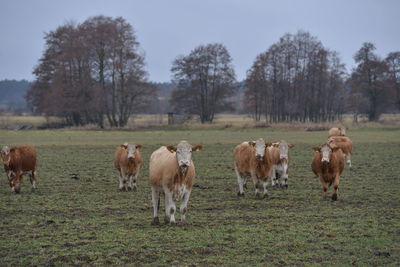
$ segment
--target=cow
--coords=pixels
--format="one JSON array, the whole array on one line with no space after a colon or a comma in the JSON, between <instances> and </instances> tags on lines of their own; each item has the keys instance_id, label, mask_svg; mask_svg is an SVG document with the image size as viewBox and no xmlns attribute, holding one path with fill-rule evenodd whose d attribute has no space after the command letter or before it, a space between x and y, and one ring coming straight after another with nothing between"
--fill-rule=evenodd
<instances>
[{"instance_id":1,"label":"cow","mask_svg":"<svg viewBox=\"0 0 400 267\"><path fill-rule=\"evenodd\" d=\"M37 156L36 151L34 147L29 145L24 146L20 146L10 147L6 146L2 147L1 153L4 169L7 175L11 191L17 194L20 193L22 182L23 175L28 174L30 177L30 181L32 185L32 189L35 190L36 188L36 183L37 175L36 168Z\"/></svg>"},{"instance_id":2,"label":"cow","mask_svg":"<svg viewBox=\"0 0 400 267\"><path fill-rule=\"evenodd\" d=\"M282 140L280 141L276 141L272 142L272 145L267 148L271 156L273 167L272 165L271 180L271 185L274 187L279 186L283 187L288 188L288 174L289 158L290 160L289 153L289 149L295 146L292 144L288 144L286 141Z\"/></svg>"},{"instance_id":3,"label":"cow","mask_svg":"<svg viewBox=\"0 0 400 267\"><path fill-rule=\"evenodd\" d=\"M333 201L336 201L338 197L338 191L340 179L340 175L342 174L344 167L344 159L342 150L334 144L326 143L319 147L312 147L315 153L311 164L312 170L320 179L323 189L323 198L327 200L327 191L329 186L333 183L334 191L332 198Z\"/></svg>"},{"instance_id":4,"label":"cow","mask_svg":"<svg viewBox=\"0 0 400 267\"><path fill-rule=\"evenodd\" d=\"M199 145L193 146L186 141L180 141L177 146L163 146L153 152L150 158L149 167L149 177L152 193L153 217L152 224L155 225L159 224L158 212L160 201L160 194L165 193L165 223L169 223L172 225L176 223L175 216L176 207L173 199L177 200L181 200L180 209L181 219L181 223L185 224L186 218L187 206L195 178L195 166L192 160L192 152L201 150L203 146Z\"/></svg>"},{"instance_id":5,"label":"cow","mask_svg":"<svg viewBox=\"0 0 400 267\"><path fill-rule=\"evenodd\" d=\"M334 136L346 136L346 127L339 127L337 128L331 128L329 131L329 137Z\"/></svg>"},{"instance_id":6,"label":"cow","mask_svg":"<svg viewBox=\"0 0 400 267\"><path fill-rule=\"evenodd\" d=\"M139 145L133 144L125 143L117 147L115 154L114 167L118 170L119 186L119 190L121 191L125 190L126 191L134 190L135 192L137 189L137 184L138 177L142 162L142 159L140 151L143 145Z\"/></svg>"},{"instance_id":7,"label":"cow","mask_svg":"<svg viewBox=\"0 0 400 267\"><path fill-rule=\"evenodd\" d=\"M243 188L246 182L246 178L250 175L252 179L255 187L255 194L256 198L260 198L259 188L260 190L262 182L263 194L263 198L266 198L268 195L267 187L268 179L271 175L272 165L271 157L266 148L273 143L266 143L261 137L259 140L253 141L248 142L246 141L238 145L234 149L234 167L239 187L239 190L237 194L240 197L244 196L244 190Z\"/></svg>"},{"instance_id":8,"label":"cow","mask_svg":"<svg viewBox=\"0 0 400 267\"><path fill-rule=\"evenodd\" d=\"M341 149L344 154L345 159L349 165L350 169L352 167L351 160L351 158L353 150L353 144L350 138L345 136L332 136L328 138L327 143L331 143L334 144Z\"/></svg>"}]
</instances>

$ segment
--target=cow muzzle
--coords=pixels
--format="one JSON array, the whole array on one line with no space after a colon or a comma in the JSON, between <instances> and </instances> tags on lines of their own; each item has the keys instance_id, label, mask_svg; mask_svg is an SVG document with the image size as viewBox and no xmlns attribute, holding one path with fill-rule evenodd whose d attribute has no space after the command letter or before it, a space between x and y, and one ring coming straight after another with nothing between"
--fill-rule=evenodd
<instances>
[{"instance_id":1,"label":"cow muzzle","mask_svg":"<svg viewBox=\"0 0 400 267\"><path fill-rule=\"evenodd\" d=\"M325 158L322 158L321 162L324 163L329 163L329 159Z\"/></svg>"}]
</instances>

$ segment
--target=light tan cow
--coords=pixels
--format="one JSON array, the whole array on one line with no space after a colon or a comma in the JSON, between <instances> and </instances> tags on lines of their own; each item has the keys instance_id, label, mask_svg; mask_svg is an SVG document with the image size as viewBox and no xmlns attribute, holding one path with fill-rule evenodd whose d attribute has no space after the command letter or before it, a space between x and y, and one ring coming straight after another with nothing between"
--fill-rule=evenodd
<instances>
[{"instance_id":1,"label":"light tan cow","mask_svg":"<svg viewBox=\"0 0 400 267\"><path fill-rule=\"evenodd\" d=\"M119 190L123 190L127 191L132 190L137 191L137 181L142 162L141 154L139 149L141 149L142 145L124 143L117 148L115 153L114 166L118 170L119 184Z\"/></svg>"},{"instance_id":2,"label":"light tan cow","mask_svg":"<svg viewBox=\"0 0 400 267\"><path fill-rule=\"evenodd\" d=\"M331 128L329 131L329 137L334 136L346 136L346 127L339 127L337 128Z\"/></svg>"},{"instance_id":3,"label":"light tan cow","mask_svg":"<svg viewBox=\"0 0 400 267\"><path fill-rule=\"evenodd\" d=\"M259 188L260 190L262 185L263 191L263 198L268 196L267 186L268 182L268 178L270 177L272 168L272 163L270 155L266 148L271 145L271 143L267 143L261 138L256 141L244 142L238 145L234 149L234 166L237 177L239 188L238 196L244 196L244 190L243 188L246 182L246 178L250 175L252 179L255 186L255 192L256 198L260 198Z\"/></svg>"},{"instance_id":4,"label":"light tan cow","mask_svg":"<svg viewBox=\"0 0 400 267\"><path fill-rule=\"evenodd\" d=\"M342 150L334 144L325 143L320 147L314 147L313 149L315 153L311 164L312 170L320 179L321 183L323 187L323 198L327 200L327 191L329 186L333 183L334 191L332 196L332 200L336 201L338 197L338 191L340 179L340 175L342 174L344 167L344 159Z\"/></svg>"},{"instance_id":5,"label":"light tan cow","mask_svg":"<svg viewBox=\"0 0 400 267\"><path fill-rule=\"evenodd\" d=\"M345 136L332 136L328 138L327 143L332 144L334 144L341 149L344 154L345 159L349 165L349 167L352 167L351 160L351 158L353 150L353 144L350 138Z\"/></svg>"},{"instance_id":6,"label":"light tan cow","mask_svg":"<svg viewBox=\"0 0 400 267\"><path fill-rule=\"evenodd\" d=\"M37 179L36 166L37 156L36 151L33 146L25 145L27 146L17 146L9 148L8 146L4 146L1 151L1 155L5 172L6 172L8 179L12 192L16 193L20 192L23 176L24 174L28 174L30 177L30 181L32 185L32 189L36 189L36 177Z\"/></svg>"},{"instance_id":7,"label":"light tan cow","mask_svg":"<svg viewBox=\"0 0 400 267\"><path fill-rule=\"evenodd\" d=\"M163 191L165 195L165 223L176 224L175 215L176 207L173 199L182 200L180 206L181 222L185 224L186 216L187 206L195 178L195 166L192 160L192 151L200 151L203 147L200 145L192 146L186 141L180 141L177 146L163 146L153 152L150 158L149 169L149 177L152 193L153 217L152 224L159 224L158 212L160 201L160 195Z\"/></svg>"},{"instance_id":8,"label":"light tan cow","mask_svg":"<svg viewBox=\"0 0 400 267\"><path fill-rule=\"evenodd\" d=\"M288 171L290 155L289 154L289 149L295 146L292 144L288 144L285 140L276 141L272 142L272 145L268 147L268 150L271 155L272 162L273 166L272 165L271 180L271 184L273 187L278 186L288 188Z\"/></svg>"}]
</instances>

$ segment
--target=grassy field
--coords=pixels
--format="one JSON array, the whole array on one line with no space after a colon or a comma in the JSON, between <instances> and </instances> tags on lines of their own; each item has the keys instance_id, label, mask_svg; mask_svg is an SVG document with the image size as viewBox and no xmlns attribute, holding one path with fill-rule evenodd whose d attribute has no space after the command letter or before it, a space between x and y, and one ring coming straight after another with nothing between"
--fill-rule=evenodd
<instances>
[{"instance_id":1,"label":"grassy field","mask_svg":"<svg viewBox=\"0 0 400 267\"><path fill-rule=\"evenodd\" d=\"M63 131L0 131L0 145L32 144L36 146L39 158L39 170L38 191L31 192L28 176L24 181L21 195L12 195L4 173L0 177L0 265L26 266L31 265L159 265L199 266L220 265L228 266L303 265L335 266L350 265L366 266L399 265L400 261L400 128L357 129L348 133L354 142L353 169L346 167L341 180L339 200L335 202L322 200L322 189L318 178L314 177L310 169L312 154L311 147L322 143L326 138L327 132L286 131L267 128L181 131ZM151 225L152 213L150 188L148 184L148 158L153 151L163 144L175 144L182 139L205 146L203 151L193 154L198 176L189 202L186 226ZM232 165L232 148L244 140L253 140L259 137L269 140L284 139L296 145L291 151L291 161L288 190L270 190L270 198L256 201L250 181L244 198L236 198L237 184ZM145 160L139 179L137 192L118 192L117 174L113 167L113 155L115 147L124 141L132 141L143 145L142 154ZM77 173L80 179L71 179Z\"/></svg>"}]
</instances>

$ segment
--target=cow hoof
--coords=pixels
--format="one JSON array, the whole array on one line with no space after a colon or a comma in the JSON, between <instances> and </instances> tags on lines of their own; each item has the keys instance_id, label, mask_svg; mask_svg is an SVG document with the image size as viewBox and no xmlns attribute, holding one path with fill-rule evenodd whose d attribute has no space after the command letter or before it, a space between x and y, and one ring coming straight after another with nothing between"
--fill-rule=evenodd
<instances>
[{"instance_id":1,"label":"cow hoof","mask_svg":"<svg viewBox=\"0 0 400 267\"><path fill-rule=\"evenodd\" d=\"M256 199L260 199L260 194L258 193L256 193L255 197Z\"/></svg>"},{"instance_id":2,"label":"cow hoof","mask_svg":"<svg viewBox=\"0 0 400 267\"><path fill-rule=\"evenodd\" d=\"M244 192L242 193L238 192L237 195L239 197L244 197Z\"/></svg>"},{"instance_id":3,"label":"cow hoof","mask_svg":"<svg viewBox=\"0 0 400 267\"><path fill-rule=\"evenodd\" d=\"M137 191L137 187L135 186L131 189L135 192Z\"/></svg>"},{"instance_id":4,"label":"cow hoof","mask_svg":"<svg viewBox=\"0 0 400 267\"><path fill-rule=\"evenodd\" d=\"M332 201L337 201L337 194L334 193L332 196Z\"/></svg>"},{"instance_id":5,"label":"cow hoof","mask_svg":"<svg viewBox=\"0 0 400 267\"><path fill-rule=\"evenodd\" d=\"M263 197L263 199L268 199L269 198L268 194L264 194Z\"/></svg>"},{"instance_id":6,"label":"cow hoof","mask_svg":"<svg viewBox=\"0 0 400 267\"><path fill-rule=\"evenodd\" d=\"M159 219L158 217L154 217L151 224L154 225L159 225L160 224Z\"/></svg>"},{"instance_id":7,"label":"cow hoof","mask_svg":"<svg viewBox=\"0 0 400 267\"><path fill-rule=\"evenodd\" d=\"M170 223L170 218L166 216L164 218L164 223L166 224Z\"/></svg>"},{"instance_id":8,"label":"cow hoof","mask_svg":"<svg viewBox=\"0 0 400 267\"><path fill-rule=\"evenodd\" d=\"M132 191L132 187L129 186L127 189L127 191Z\"/></svg>"},{"instance_id":9,"label":"cow hoof","mask_svg":"<svg viewBox=\"0 0 400 267\"><path fill-rule=\"evenodd\" d=\"M288 189L288 185L285 185L284 188L287 189Z\"/></svg>"},{"instance_id":10,"label":"cow hoof","mask_svg":"<svg viewBox=\"0 0 400 267\"><path fill-rule=\"evenodd\" d=\"M242 186L246 189L247 189L247 185L245 184Z\"/></svg>"},{"instance_id":11,"label":"cow hoof","mask_svg":"<svg viewBox=\"0 0 400 267\"><path fill-rule=\"evenodd\" d=\"M172 226L176 226L178 224L175 222L170 222L169 224Z\"/></svg>"}]
</instances>

